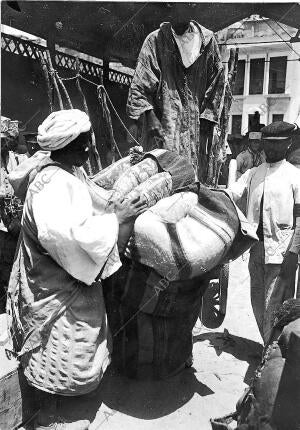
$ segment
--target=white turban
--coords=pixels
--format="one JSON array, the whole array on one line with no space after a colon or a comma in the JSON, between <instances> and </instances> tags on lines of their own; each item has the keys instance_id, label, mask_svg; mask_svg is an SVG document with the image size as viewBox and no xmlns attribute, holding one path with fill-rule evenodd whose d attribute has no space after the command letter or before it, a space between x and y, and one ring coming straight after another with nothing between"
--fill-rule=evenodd
<instances>
[{"instance_id":1,"label":"white turban","mask_svg":"<svg viewBox=\"0 0 300 430\"><path fill-rule=\"evenodd\" d=\"M91 126L89 118L86 113L76 109L72 109L68 110L61 110L50 114L38 128L38 132L37 141L41 148L50 151L61 149L67 145L82 133L90 130Z\"/></svg>"}]
</instances>

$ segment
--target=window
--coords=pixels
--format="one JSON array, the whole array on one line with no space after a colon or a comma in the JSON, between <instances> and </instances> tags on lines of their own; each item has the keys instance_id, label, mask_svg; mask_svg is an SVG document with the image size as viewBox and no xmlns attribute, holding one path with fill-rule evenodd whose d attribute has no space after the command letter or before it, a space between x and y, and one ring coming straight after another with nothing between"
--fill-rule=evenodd
<instances>
[{"instance_id":1,"label":"window","mask_svg":"<svg viewBox=\"0 0 300 430\"><path fill-rule=\"evenodd\" d=\"M272 117L272 122L281 121L283 121L284 117L284 114L273 114Z\"/></svg>"},{"instance_id":2,"label":"window","mask_svg":"<svg viewBox=\"0 0 300 430\"><path fill-rule=\"evenodd\" d=\"M287 57L270 57L269 83L268 93L273 94L284 93L285 91L286 71L287 61Z\"/></svg>"},{"instance_id":3,"label":"window","mask_svg":"<svg viewBox=\"0 0 300 430\"><path fill-rule=\"evenodd\" d=\"M265 59L263 58L259 58L255 59L251 59L250 62L250 79L249 90L249 94L262 94L263 92L264 71L264 67Z\"/></svg>"},{"instance_id":4,"label":"window","mask_svg":"<svg viewBox=\"0 0 300 430\"><path fill-rule=\"evenodd\" d=\"M232 115L232 122L231 133L234 134L241 134L242 119L242 115Z\"/></svg>"},{"instance_id":5,"label":"window","mask_svg":"<svg viewBox=\"0 0 300 430\"><path fill-rule=\"evenodd\" d=\"M245 67L245 60L239 60L237 66L237 70L236 77L233 90L233 94L236 95L242 95L244 92L244 87Z\"/></svg>"}]
</instances>

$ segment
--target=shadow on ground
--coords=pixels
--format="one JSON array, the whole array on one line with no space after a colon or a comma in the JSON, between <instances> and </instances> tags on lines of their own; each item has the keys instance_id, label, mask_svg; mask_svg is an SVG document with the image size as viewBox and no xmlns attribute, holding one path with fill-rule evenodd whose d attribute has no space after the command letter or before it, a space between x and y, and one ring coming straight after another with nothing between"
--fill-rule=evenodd
<instances>
[{"instance_id":1,"label":"shadow on ground","mask_svg":"<svg viewBox=\"0 0 300 430\"><path fill-rule=\"evenodd\" d=\"M193 368L189 368L170 378L162 381L138 380L129 379L118 374L114 373L112 369L107 372L101 384L101 391L102 401L111 409L137 418L146 419L155 419L169 414L177 410L191 399L195 393L201 396L208 396L214 393L208 386L199 382L195 376Z\"/></svg>"},{"instance_id":2,"label":"shadow on ground","mask_svg":"<svg viewBox=\"0 0 300 430\"><path fill-rule=\"evenodd\" d=\"M239 360L248 362L249 365L246 373L244 377L244 382L249 385L254 375L254 372L261 360L263 348L261 344L252 340L230 334L225 328L224 332L216 332L204 333L194 337L194 343L208 340L215 350L217 355L221 355L224 351Z\"/></svg>"}]
</instances>

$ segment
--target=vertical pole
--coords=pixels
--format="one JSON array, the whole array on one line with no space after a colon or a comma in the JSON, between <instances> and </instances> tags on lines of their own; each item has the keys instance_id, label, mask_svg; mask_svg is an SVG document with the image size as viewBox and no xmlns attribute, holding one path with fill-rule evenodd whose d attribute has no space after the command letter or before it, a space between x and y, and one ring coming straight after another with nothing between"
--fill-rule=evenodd
<instances>
[{"instance_id":1,"label":"vertical pole","mask_svg":"<svg viewBox=\"0 0 300 430\"><path fill-rule=\"evenodd\" d=\"M109 58L106 56L104 56L103 59L103 84L107 89L109 82Z\"/></svg>"}]
</instances>

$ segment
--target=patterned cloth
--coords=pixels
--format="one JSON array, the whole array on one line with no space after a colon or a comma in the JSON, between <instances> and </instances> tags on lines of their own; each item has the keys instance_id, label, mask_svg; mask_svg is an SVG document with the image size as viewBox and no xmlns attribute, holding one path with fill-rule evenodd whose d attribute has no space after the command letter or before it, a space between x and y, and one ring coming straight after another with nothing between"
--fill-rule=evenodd
<instances>
[{"instance_id":1,"label":"patterned cloth","mask_svg":"<svg viewBox=\"0 0 300 430\"><path fill-rule=\"evenodd\" d=\"M177 153L161 149L157 149L141 155L141 161L134 165L130 165L130 156L116 162L99 173L91 179L94 183L111 192L110 202L114 202L126 197L129 198L138 195L144 196L148 203L148 207L151 207L161 199L168 196L177 191L185 188L195 183L195 173L193 167L185 158L178 155Z\"/></svg>"},{"instance_id":2,"label":"patterned cloth","mask_svg":"<svg viewBox=\"0 0 300 430\"><path fill-rule=\"evenodd\" d=\"M147 111L153 109L162 125L164 137L163 147L184 156L194 167L200 179L201 171L207 168L209 148L207 146L207 136L212 134L213 125L219 123L225 84L224 71L217 43L212 32L203 27L193 20L192 22L200 32L201 45L198 57L190 67L186 68L182 61L180 53L172 33L171 23L163 23L160 28L148 35L140 52L134 76L130 88L127 105L127 112L130 118L137 120ZM150 145L147 139L142 145L148 150Z\"/></svg>"}]
</instances>

